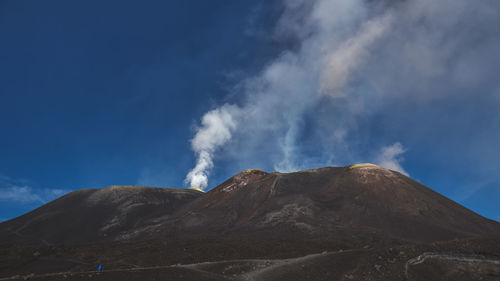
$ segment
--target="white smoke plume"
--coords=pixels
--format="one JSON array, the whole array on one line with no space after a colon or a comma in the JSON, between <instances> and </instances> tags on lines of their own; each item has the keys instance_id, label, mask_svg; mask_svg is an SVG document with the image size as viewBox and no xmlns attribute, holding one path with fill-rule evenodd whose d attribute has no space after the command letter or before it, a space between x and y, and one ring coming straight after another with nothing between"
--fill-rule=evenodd
<instances>
[{"instance_id":1,"label":"white smoke plume","mask_svg":"<svg viewBox=\"0 0 500 281\"><path fill-rule=\"evenodd\" d=\"M352 72L356 70L364 61L369 54L369 47L381 37L390 26L391 18L391 14L387 14L382 17L375 18L364 23L357 34L350 38L331 54L326 56L327 65L323 73L320 91L333 97L344 97L343 89L350 77Z\"/></svg>"},{"instance_id":2,"label":"white smoke plume","mask_svg":"<svg viewBox=\"0 0 500 281\"><path fill-rule=\"evenodd\" d=\"M213 166L213 156L217 149L231 139L232 132L236 127L235 113L239 110L237 107L229 105L224 105L205 114L202 119L202 126L198 130L191 142L192 149L196 153L198 158L196 165L188 174L185 181L191 186L203 189L207 187L208 183L208 174Z\"/></svg>"},{"instance_id":3,"label":"white smoke plume","mask_svg":"<svg viewBox=\"0 0 500 281\"><path fill-rule=\"evenodd\" d=\"M408 127L425 119L426 114L408 114L397 111L401 107L420 106L436 113L441 111L435 104L440 100L476 94L476 89L489 82L491 89L500 89L500 84L492 75L500 70L500 56L496 55L500 46L500 36L497 32L500 25L500 4L489 0L480 3L470 0L440 0L375 1L359 0L283 0L284 10L274 32L275 38L293 38L299 42L297 49L286 50L267 64L258 75L241 80L232 95L239 98L233 105L226 104L206 113L191 143L197 158L196 166L187 175L185 182L195 187L207 188L209 174L214 165L214 158L219 150L243 167L273 168L280 171L289 171L317 166L366 162L368 155L374 155L370 147L382 147L388 143L373 143L375 134L386 134L389 127L402 143L439 131L438 127L428 126ZM406 173L401 165L400 156L405 150L399 142L383 149L377 161L383 166ZM497 59L498 64L490 63L486 57ZM375 127L382 128L375 133L368 129ZM385 123L371 124L375 119Z\"/></svg>"},{"instance_id":4,"label":"white smoke plume","mask_svg":"<svg viewBox=\"0 0 500 281\"><path fill-rule=\"evenodd\" d=\"M375 163L385 168L397 171L408 176L408 174L401 165L403 158L401 158L401 154L403 154L406 150L401 143L397 142L389 146L386 146L381 149L380 153L377 157Z\"/></svg>"}]
</instances>

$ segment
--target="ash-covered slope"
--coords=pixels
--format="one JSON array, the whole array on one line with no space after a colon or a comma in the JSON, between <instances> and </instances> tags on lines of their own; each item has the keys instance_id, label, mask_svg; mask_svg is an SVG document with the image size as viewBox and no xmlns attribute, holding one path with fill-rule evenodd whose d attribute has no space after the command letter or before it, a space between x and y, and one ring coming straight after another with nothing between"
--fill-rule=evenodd
<instances>
[{"instance_id":1,"label":"ash-covered slope","mask_svg":"<svg viewBox=\"0 0 500 281\"><path fill-rule=\"evenodd\" d=\"M470 236L500 233L500 224L485 218L452 201L404 175L381 167L369 164L344 167L331 167L288 173L268 173L256 170L248 170L238 174L186 206L184 213L176 217L175 225L184 233L252 233L252 231L262 231L277 234L297 233L316 235L353 235L358 232L378 234L392 238L419 241L443 240ZM171 221L166 221L157 228L167 227L172 229Z\"/></svg>"},{"instance_id":2,"label":"ash-covered slope","mask_svg":"<svg viewBox=\"0 0 500 281\"><path fill-rule=\"evenodd\" d=\"M0 224L0 241L4 242L57 243L81 243L121 239L124 231L128 233L141 226L143 222L151 218L171 214L185 204L201 196L203 193L195 190L168 188L157 188L137 186L111 186L103 189L84 189L72 192L57 199L33 211L12 220Z\"/></svg>"},{"instance_id":3,"label":"ash-covered slope","mask_svg":"<svg viewBox=\"0 0 500 281\"><path fill-rule=\"evenodd\" d=\"M86 189L70 193L29 213L10 221L0 224L0 241L4 243L20 242L81 243L117 240L164 239L194 237L212 237L226 234L233 237L241 235L249 236L298 238L315 236L347 243L382 243L389 244L395 241L433 241L483 235L500 234L500 224L482 217L400 173L369 164L342 167L331 167L288 173L268 173L257 170L249 170L239 173L207 193L185 189L173 189L127 186L114 186L102 189Z\"/></svg>"},{"instance_id":4,"label":"ash-covered slope","mask_svg":"<svg viewBox=\"0 0 500 281\"><path fill-rule=\"evenodd\" d=\"M256 170L243 171L207 193L192 190L137 187L112 187L101 189L87 189L71 193L16 219L0 224L0 278L14 280L151 280L278 280L500 280L499 223L486 219L399 173L373 165L354 165L346 167L331 167L288 173L268 173ZM95 272L98 264L104 265L104 272Z\"/></svg>"}]
</instances>

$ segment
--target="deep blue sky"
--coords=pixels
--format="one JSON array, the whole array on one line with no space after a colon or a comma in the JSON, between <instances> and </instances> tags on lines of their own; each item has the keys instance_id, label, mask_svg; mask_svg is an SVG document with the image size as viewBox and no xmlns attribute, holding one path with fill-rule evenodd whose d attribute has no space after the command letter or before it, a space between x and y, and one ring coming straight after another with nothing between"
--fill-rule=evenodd
<instances>
[{"instance_id":1,"label":"deep blue sky","mask_svg":"<svg viewBox=\"0 0 500 281\"><path fill-rule=\"evenodd\" d=\"M251 71L263 62L263 57L272 55L275 43L243 35L251 22L251 15L260 5L259 1L197 1L190 4L183 1L121 1L1 1L0 6L0 94L0 174L9 178L9 184L25 186L18 181L27 180L33 189L77 189L87 187L100 187L113 184L136 184L144 177L153 176L146 183L165 186L183 186L183 180L193 161L188 141L192 136L192 126L208 108L225 95L230 72ZM35 205L2 201L0 207L0 219L6 219L29 210ZM258 18L263 22L273 20L270 16L261 13Z\"/></svg>"},{"instance_id":2,"label":"deep blue sky","mask_svg":"<svg viewBox=\"0 0 500 281\"><path fill-rule=\"evenodd\" d=\"M141 184L154 186L183 187L186 174L195 164L196 158L191 151L190 142L202 117L206 112L223 104L242 100L234 89L238 82L257 74L285 50L293 50L301 38L287 35L277 36L275 30L284 8L280 1L119 1L0 1L0 221L18 216L66 192L87 187L101 187L117 184ZM443 99L421 106L414 102L401 102L396 98L390 114L371 112L368 118L359 118L351 137L360 140L349 149L335 154L340 156L331 163L345 164L373 159L373 153L366 145L382 146L401 142L405 149L403 167L412 177L489 218L500 219L500 192L499 167L497 163L500 120L498 104L492 104L489 94L479 95L472 99L465 95L450 99ZM246 149L235 144L230 151L215 159L215 167L209 179L209 187L214 186L245 167L272 170L276 163L261 161L238 161L233 151ZM302 113L299 142L303 144L300 153L309 156L308 164L300 167L318 167L329 161L319 160L325 152L316 145L318 130L309 129L308 122L315 123L322 108L316 105L316 111ZM266 152L251 150L240 155L258 155ZM364 91L375 85L354 85ZM486 94L494 86L484 83ZM331 108L324 110L327 121ZM479 87L473 87L468 91L478 91ZM416 118L400 118L409 114Z\"/></svg>"}]
</instances>

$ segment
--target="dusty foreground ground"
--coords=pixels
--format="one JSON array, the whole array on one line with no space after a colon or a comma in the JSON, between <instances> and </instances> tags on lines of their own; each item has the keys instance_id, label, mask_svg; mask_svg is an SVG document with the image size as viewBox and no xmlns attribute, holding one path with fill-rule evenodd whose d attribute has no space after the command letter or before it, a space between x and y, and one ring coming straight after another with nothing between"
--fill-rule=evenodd
<instances>
[{"instance_id":1,"label":"dusty foreground ground","mask_svg":"<svg viewBox=\"0 0 500 281\"><path fill-rule=\"evenodd\" d=\"M372 247L370 244L361 244L342 249L340 244L331 241L281 239L256 239L239 237L219 239L194 239L165 242L153 241L130 243L102 244L71 246L24 246L4 245L0 251L0 280L146 280L326 280L500 280L500 237L474 239L467 239L436 243ZM103 272L96 272L98 263L103 265Z\"/></svg>"}]
</instances>

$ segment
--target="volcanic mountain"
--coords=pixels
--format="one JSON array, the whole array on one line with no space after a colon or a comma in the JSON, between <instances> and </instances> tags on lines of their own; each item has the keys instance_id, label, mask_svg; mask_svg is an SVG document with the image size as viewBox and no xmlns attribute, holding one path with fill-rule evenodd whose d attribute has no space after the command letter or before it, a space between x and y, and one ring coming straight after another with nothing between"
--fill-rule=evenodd
<instances>
[{"instance_id":1,"label":"volcanic mountain","mask_svg":"<svg viewBox=\"0 0 500 281\"><path fill-rule=\"evenodd\" d=\"M114 240L119 240L123 231L132 232L141 225L143 221L153 218L164 216L175 212L186 203L200 197L204 193L190 189L158 188L135 186L111 186L103 189L84 189L72 192L57 199L31 212L10 221L0 224L0 241L37 243L35 242L50 243L81 243Z\"/></svg>"},{"instance_id":2,"label":"volcanic mountain","mask_svg":"<svg viewBox=\"0 0 500 281\"><path fill-rule=\"evenodd\" d=\"M190 203L174 218L182 233L196 232L233 233L246 233L254 231L267 231L274 234L279 228L290 232L327 235L347 229L382 233L392 237L420 241L432 241L495 233L499 233L500 229L498 223L482 217L400 173L369 164L362 164L345 167L331 167L288 173L268 173L257 170L248 170L236 175L199 198ZM171 226L171 220L160 221L157 227Z\"/></svg>"},{"instance_id":3,"label":"volcanic mountain","mask_svg":"<svg viewBox=\"0 0 500 281\"><path fill-rule=\"evenodd\" d=\"M113 186L101 189L85 189L70 193L18 218L0 224L1 263L0 277L33 272L39 277L60 276L53 272L75 272L69 280L81 280L77 272L89 272L98 280L128 279L156 276L179 280L396 280L430 280L440 280L440 273L454 279L500 278L500 223L485 218L454 202L400 173L370 164L359 164L343 167L330 167L287 173L269 173L258 170L245 170L206 193L190 189L177 189L130 186ZM93 275L95 263L104 263L115 271L99 275ZM456 272L455 268L465 261L473 269ZM125 272L145 270L144 275L131 275ZM296 270L307 267L312 271Z\"/></svg>"}]
</instances>

